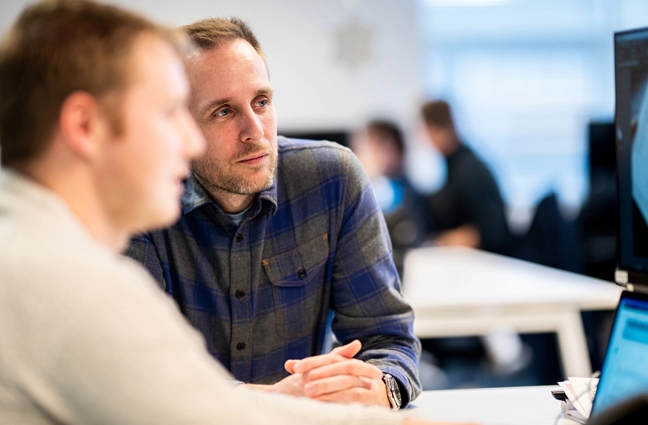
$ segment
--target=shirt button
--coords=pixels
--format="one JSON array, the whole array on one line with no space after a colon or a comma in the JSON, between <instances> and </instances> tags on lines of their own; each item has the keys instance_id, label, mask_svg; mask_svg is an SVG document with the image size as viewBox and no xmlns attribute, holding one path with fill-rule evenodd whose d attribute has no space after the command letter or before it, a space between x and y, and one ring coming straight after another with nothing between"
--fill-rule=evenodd
<instances>
[{"instance_id":1,"label":"shirt button","mask_svg":"<svg viewBox=\"0 0 648 425\"><path fill-rule=\"evenodd\" d=\"M244 342L239 342L236 346L237 350L241 351L245 349L246 345Z\"/></svg>"},{"instance_id":2,"label":"shirt button","mask_svg":"<svg viewBox=\"0 0 648 425\"><path fill-rule=\"evenodd\" d=\"M298 271L298 275L299 279L304 279L306 276L307 275L306 270L300 267L299 267Z\"/></svg>"},{"instance_id":3,"label":"shirt button","mask_svg":"<svg viewBox=\"0 0 648 425\"><path fill-rule=\"evenodd\" d=\"M241 299L245 296L245 292L244 291L239 289L235 292L235 296L237 299Z\"/></svg>"},{"instance_id":4,"label":"shirt button","mask_svg":"<svg viewBox=\"0 0 648 425\"><path fill-rule=\"evenodd\" d=\"M240 243L241 241L242 243L243 237L241 233L240 233L239 232L236 236L236 242Z\"/></svg>"}]
</instances>

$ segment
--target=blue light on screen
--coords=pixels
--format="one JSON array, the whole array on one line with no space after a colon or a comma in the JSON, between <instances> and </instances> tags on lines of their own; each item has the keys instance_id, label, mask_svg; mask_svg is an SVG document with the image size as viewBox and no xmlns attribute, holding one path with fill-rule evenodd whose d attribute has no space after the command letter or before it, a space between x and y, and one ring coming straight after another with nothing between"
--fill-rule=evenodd
<instances>
[{"instance_id":1,"label":"blue light on screen","mask_svg":"<svg viewBox=\"0 0 648 425\"><path fill-rule=\"evenodd\" d=\"M648 356L648 302L638 300L622 299L619 305L616 320L602 372L600 381L594 403L593 414L601 412L617 403L639 394L648 392L648 368L645 367Z\"/></svg>"}]
</instances>

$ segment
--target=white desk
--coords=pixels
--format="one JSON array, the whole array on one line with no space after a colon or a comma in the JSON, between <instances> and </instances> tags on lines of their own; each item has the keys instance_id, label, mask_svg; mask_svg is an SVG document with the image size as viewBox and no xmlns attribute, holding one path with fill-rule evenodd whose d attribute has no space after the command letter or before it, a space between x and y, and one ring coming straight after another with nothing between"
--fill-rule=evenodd
<instances>
[{"instance_id":1,"label":"white desk","mask_svg":"<svg viewBox=\"0 0 648 425\"><path fill-rule=\"evenodd\" d=\"M414 401L411 409L418 417L432 421L473 422L479 424L496 425L579 425L575 422L561 417L560 402L551 397L550 390L560 388L557 386L537 386L533 387L522 387L458 390L425 391Z\"/></svg>"},{"instance_id":2,"label":"white desk","mask_svg":"<svg viewBox=\"0 0 648 425\"><path fill-rule=\"evenodd\" d=\"M521 333L556 332L564 371L567 376L587 376L591 374L590 360L580 314L581 310L615 309L622 289L611 283L515 259L466 248L429 247L411 250L405 258L403 290L404 296L412 306L416 315L414 329L417 336L421 338L476 335L483 335L501 328L509 328Z\"/></svg>"}]
</instances>

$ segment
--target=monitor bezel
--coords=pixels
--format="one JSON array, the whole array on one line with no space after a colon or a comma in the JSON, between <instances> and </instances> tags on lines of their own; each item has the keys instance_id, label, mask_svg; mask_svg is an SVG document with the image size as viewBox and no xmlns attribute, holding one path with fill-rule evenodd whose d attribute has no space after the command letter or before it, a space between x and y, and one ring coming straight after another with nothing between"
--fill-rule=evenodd
<instances>
[{"instance_id":1,"label":"monitor bezel","mask_svg":"<svg viewBox=\"0 0 648 425\"><path fill-rule=\"evenodd\" d=\"M618 94L619 80L619 76L617 71L618 55L618 47L619 39L634 35L638 36L643 33L648 41L648 27L642 27L633 29L615 32L614 35L614 55L615 77L615 117L614 121L615 125L616 162L617 166L616 173L617 199L619 211L617 222L617 269L615 275L615 282L619 285L627 288L633 291L635 286L643 288L642 292L648 291L648 258L646 258L647 263L644 270L632 261L628 261L625 254L622 249L622 245L624 222L624 218L622 213L622 198L627 194L623 191L620 183L623 178L620 174L629 166L626 159L623 155L623 146L619 136L621 134L619 118L619 98ZM631 259L636 256L630 255Z\"/></svg>"}]
</instances>

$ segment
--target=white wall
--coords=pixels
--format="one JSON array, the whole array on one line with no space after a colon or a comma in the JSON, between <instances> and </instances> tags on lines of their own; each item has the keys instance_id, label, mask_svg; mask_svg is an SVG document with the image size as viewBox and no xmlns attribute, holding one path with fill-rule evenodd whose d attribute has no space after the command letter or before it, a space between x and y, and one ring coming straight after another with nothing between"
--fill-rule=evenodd
<instances>
[{"instance_id":1,"label":"white wall","mask_svg":"<svg viewBox=\"0 0 648 425\"><path fill-rule=\"evenodd\" d=\"M267 56L273 85L275 89L280 130L301 130L352 129L366 118L376 115L391 117L406 123L416 114L418 104L423 94L421 48L416 23L416 0L241 0L234 1L210 0L172 1L168 0L117 0L113 3L133 8L150 17L175 27L209 16L238 16L249 22L256 33ZM0 0L0 32L4 33L29 1L21 0ZM354 69L338 59L339 49L352 47L356 43L363 45L362 40L367 40L369 56ZM354 22L368 31L368 38L341 36L346 26Z\"/></svg>"}]
</instances>

